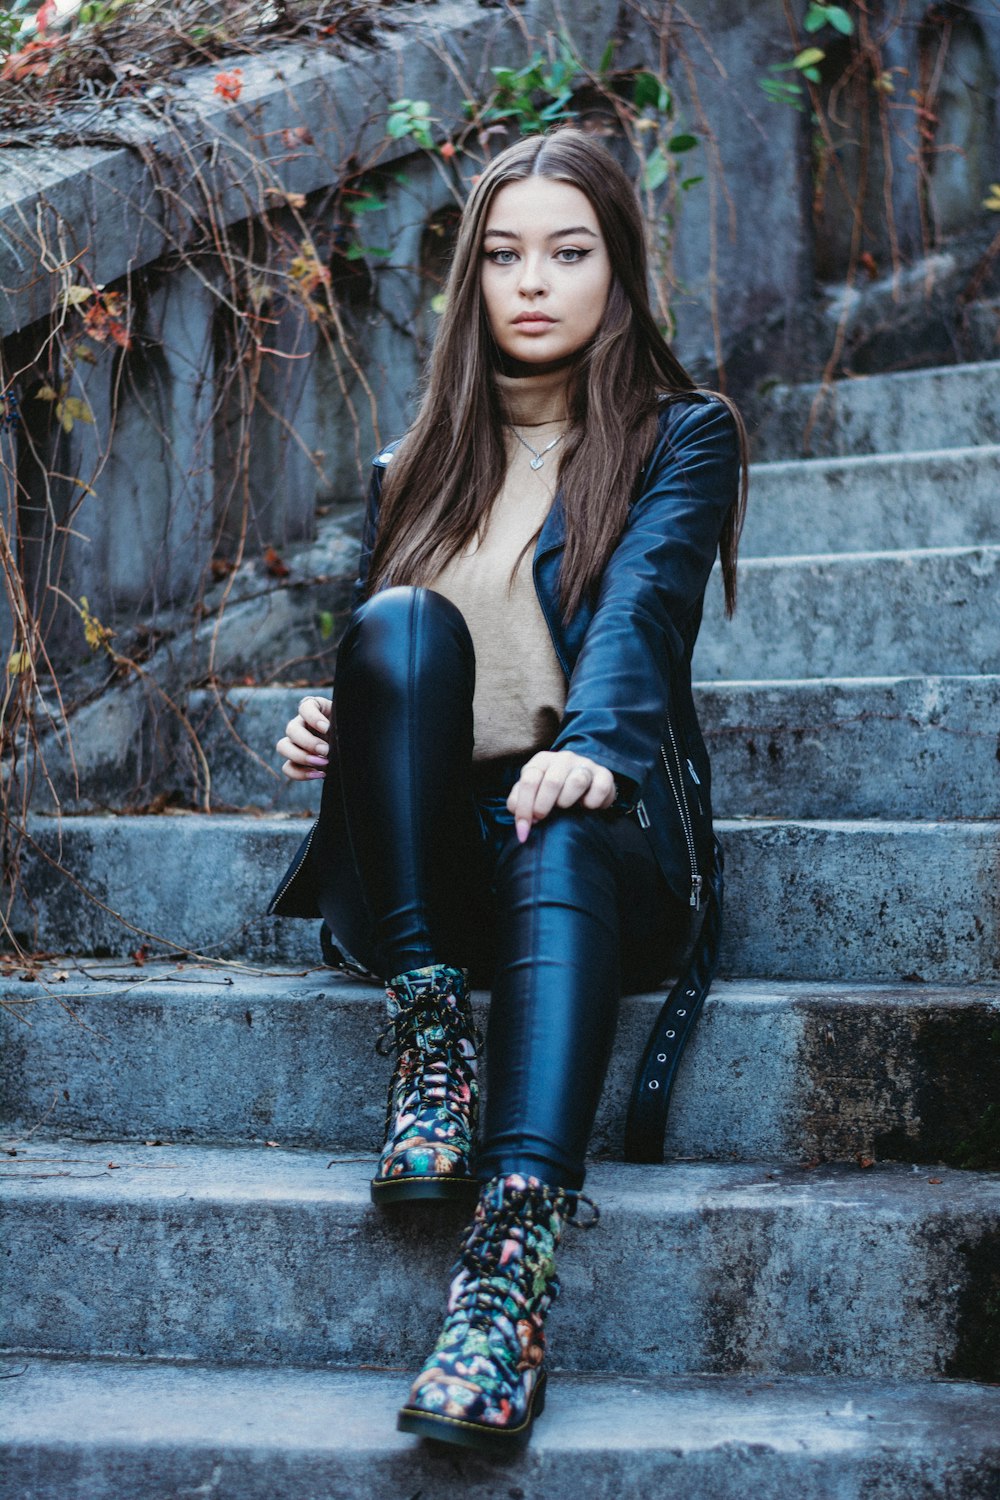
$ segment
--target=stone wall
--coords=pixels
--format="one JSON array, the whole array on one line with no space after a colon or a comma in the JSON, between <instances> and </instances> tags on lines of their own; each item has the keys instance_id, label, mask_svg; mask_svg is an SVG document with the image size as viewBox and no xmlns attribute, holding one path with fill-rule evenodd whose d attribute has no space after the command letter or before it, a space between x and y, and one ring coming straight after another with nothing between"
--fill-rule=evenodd
<instances>
[{"instance_id":1,"label":"stone wall","mask_svg":"<svg viewBox=\"0 0 1000 1500\"><path fill-rule=\"evenodd\" d=\"M707 0L673 15L673 49L655 62L649 26L616 0L589 0L566 8L534 1L515 11L456 3L404 8L379 47L340 58L292 44L240 59L244 88L235 106L213 93L216 66L191 69L171 87L170 118L122 107L111 128L124 144L4 150L0 191L0 389L18 395L20 431L0 434L0 505L26 591L26 606L42 622L51 648L66 663L84 650L78 614L54 586L111 625L192 604L216 560L280 549L314 535L317 506L357 505L367 455L406 423L434 320L426 269L455 200L456 174L405 141L386 140L387 106L397 98L428 99L442 126L458 123L466 90L481 90L493 65L524 62L535 41L567 30L580 57L593 64L614 36L616 68L664 66L700 145L690 158L703 183L683 195L672 236L675 346L700 379L713 380L729 355L737 393L749 397L764 376L815 374L828 354L833 331L819 332L804 353L800 310L815 302L817 280L844 274L854 216L843 188L828 191L824 213L813 214L809 115L768 101L757 80L790 50L782 0ZM900 129L873 138L862 244L879 275L890 267L885 194L892 200L899 253L910 260L948 236L989 231L981 200L997 169L1000 9L885 0L883 58L898 101ZM275 269L307 228L334 272L339 318L334 325L311 317L307 301L263 299L253 310L271 318L264 349L255 348L214 243L223 236L227 255ZM63 336L79 310L66 303L67 287L93 284L121 292L132 322L127 352L107 341L90 364L78 359L57 393L87 408L67 432L38 390L52 379L48 353L55 324ZM340 188L346 176L375 165L386 206L354 221L355 241L372 252L350 260ZM937 141L919 152L909 90L933 88L940 103ZM848 126L870 109L871 82L829 101ZM839 153L843 185L858 189L858 155L849 143ZM947 54L927 17L951 18Z\"/></svg>"}]
</instances>

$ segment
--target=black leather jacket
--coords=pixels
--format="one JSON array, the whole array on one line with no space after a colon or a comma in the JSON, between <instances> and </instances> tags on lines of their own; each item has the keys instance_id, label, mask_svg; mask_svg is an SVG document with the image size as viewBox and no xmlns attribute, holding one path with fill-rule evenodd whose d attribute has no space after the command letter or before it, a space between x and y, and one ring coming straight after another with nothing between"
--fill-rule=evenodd
<instances>
[{"instance_id":1,"label":"black leather jacket","mask_svg":"<svg viewBox=\"0 0 1000 1500\"><path fill-rule=\"evenodd\" d=\"M715 559L722 524L739 491L739 448L736 426L725 404L700 392L662 402L657 442L643 467L626 527L605 569L595 603L582 605L569 621L561 616L558 599L558 577L564 542L564 514L558 493L541 531L532 562L536 593L569 686L565 712L553 749L571 749L610 769L618 781L626 811L642 824L672 891L696 908L711 861L710 767L691 694L691 657L701 620L705 588ZM319 916L305 840L268 910L285 915ZM354 602L362 600L376 529L382 476L395 444L376 455Z\"/></svg>"}]
</instances>

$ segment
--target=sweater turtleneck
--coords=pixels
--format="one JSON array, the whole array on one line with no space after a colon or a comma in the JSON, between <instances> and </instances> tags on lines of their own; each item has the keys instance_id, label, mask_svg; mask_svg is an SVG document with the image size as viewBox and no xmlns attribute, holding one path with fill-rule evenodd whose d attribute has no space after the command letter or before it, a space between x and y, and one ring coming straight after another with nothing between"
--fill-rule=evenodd
<instances>
[{"instance_id":1,"label":"sweater turtleneck","mask_svg":"<svg viewBox=\"0 0 1000 1500\"><path fill-rule=\"evenodd\" d=\"M530 754L553 743L565 706L566 684L535 592L532 569L534 545L554 498L561 452L559 442L547 452L549 444L568 430L569 365L540 373L512 375L498 371L494 377L507 419L507 468L501 489L492 507L485 533L447 563L430 586L456 604L467 621L476 654L474 702L474 760ZM542 454L542 462L533 468L534 454Z\"/></svg>"},{"instance_id":2,"label":"sweater turtleneck","mask_svg":"<svg viewBox=\"0 0 1000 1500\"><path fill-rule=\"evenodd\" d=\"M494 378L508 422L518 427L543 426L564 423L568 420L568 389L571 366L563 366L541 373L511 375L496 371Z\"/></svg>"}]
</instances>

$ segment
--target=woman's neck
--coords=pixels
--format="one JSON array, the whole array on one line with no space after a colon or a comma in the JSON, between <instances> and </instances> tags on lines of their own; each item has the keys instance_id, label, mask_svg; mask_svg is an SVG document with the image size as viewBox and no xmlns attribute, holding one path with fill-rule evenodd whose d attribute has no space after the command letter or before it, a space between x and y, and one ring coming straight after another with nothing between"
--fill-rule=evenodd
<instances>
[{"instance_id":1,"label":"woman's neck","mask_svg":"<svg viewBox=\"0 0 1000 1500\"><path fill-rule=\"evenodd\" d=\"M568 361L565 365L540 372L528 370L524 373L510 374L499 371L494 376L507 422L518 427L539 426L566 421L569 417L568 390L572 366Z\"/></svg>"}]
</instances>

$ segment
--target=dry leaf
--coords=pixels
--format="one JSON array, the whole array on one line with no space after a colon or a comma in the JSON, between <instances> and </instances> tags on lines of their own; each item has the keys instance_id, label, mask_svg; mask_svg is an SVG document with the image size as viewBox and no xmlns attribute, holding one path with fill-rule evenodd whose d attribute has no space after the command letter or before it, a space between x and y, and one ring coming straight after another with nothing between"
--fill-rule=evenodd
<instances>
[{"instance_id":1,"label":"dry leaf","mask_svg":"<svg viewBox=\"0 0 1000 1500\"><path fill-rule=\"evenodd\" d=\"M273 546L268 546L263 553L263 560L265 569L270 576L278 578L284 578L289 576L290 570Z\"/></svg>"}]
</instances>

